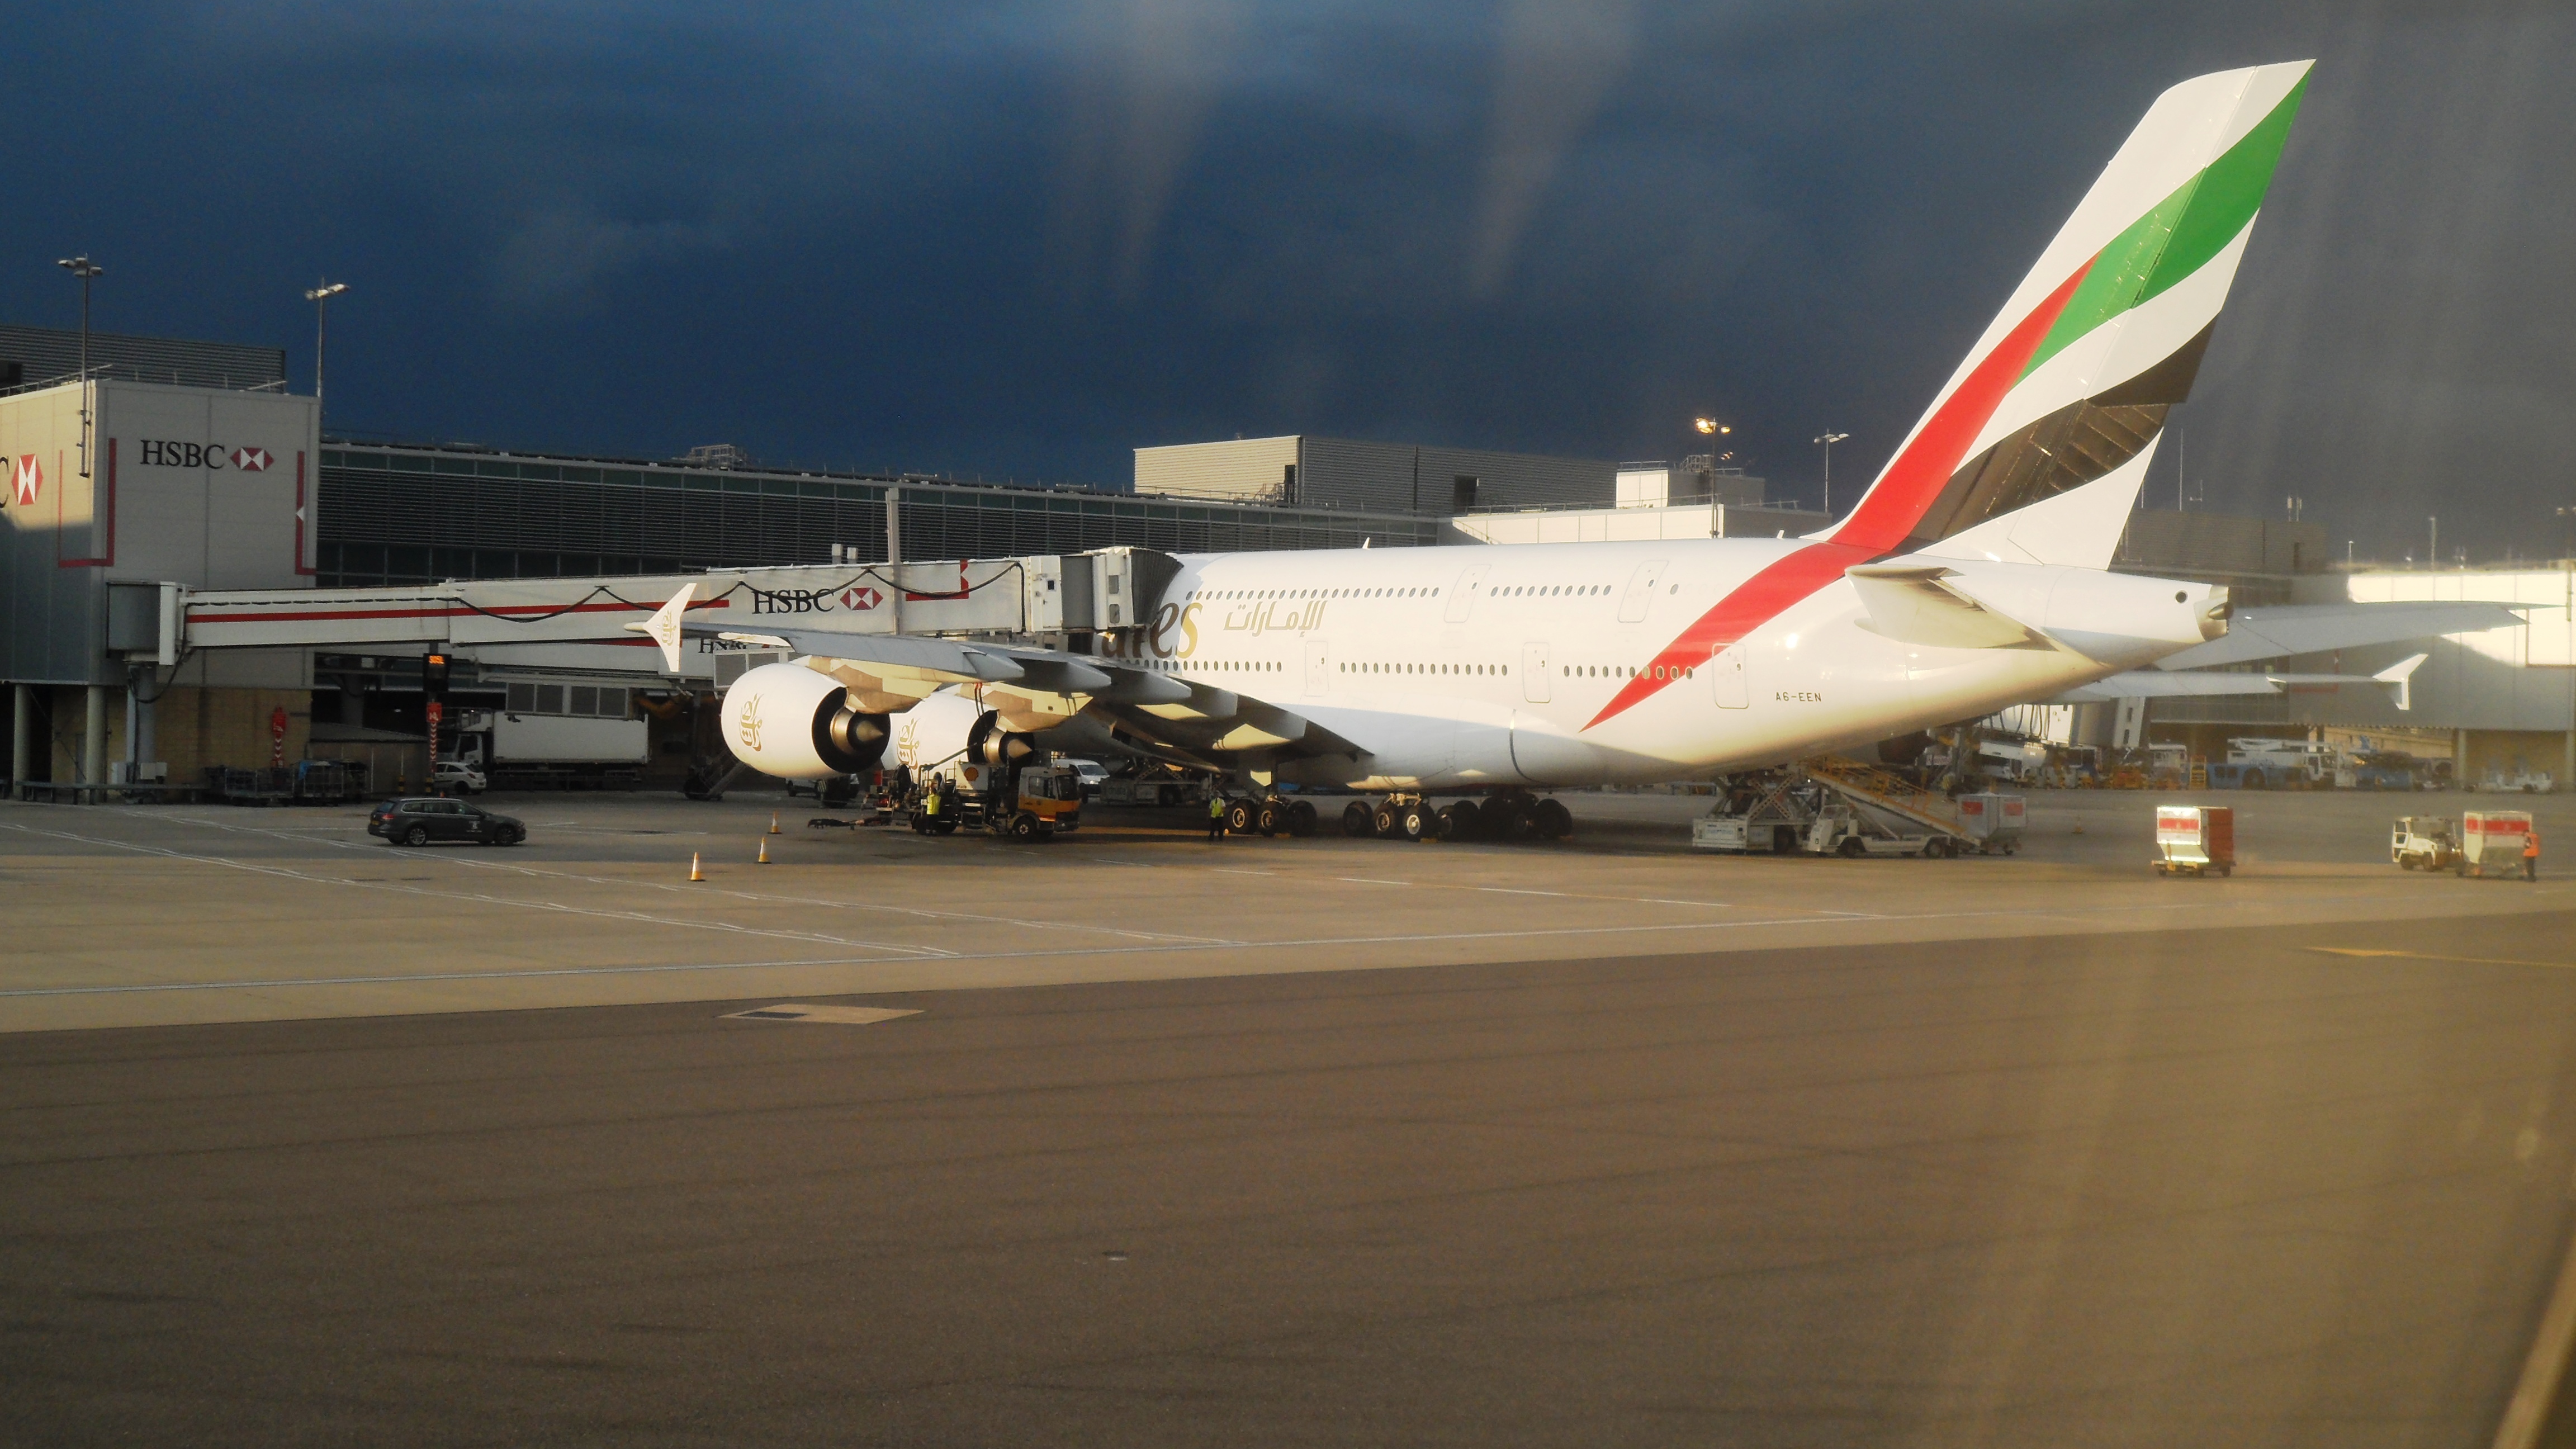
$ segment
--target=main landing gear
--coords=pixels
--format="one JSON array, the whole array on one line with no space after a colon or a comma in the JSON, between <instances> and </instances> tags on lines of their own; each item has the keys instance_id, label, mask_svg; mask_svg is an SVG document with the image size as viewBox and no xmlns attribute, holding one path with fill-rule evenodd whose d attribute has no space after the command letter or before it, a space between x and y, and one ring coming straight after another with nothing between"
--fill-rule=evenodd
<instances>
[{"instance_id":1,"label":"main landing gear","mask_svg":"<svg viewBox=\"0 0 2576 1449\"><path fill-rule=\"evenodd\" d=\"M1311 801L1285 799L1276 795L1257 798L1230 798L1225 806L1225 829L1230 834L1269 837L1284 834L1302 838L1313 835L1318 827L1319 815Z\"/></svg>"},{"instance_id":2,"label":"main landing gear","mask_svg":"<svg viewBox=\"0 0 2576 1449\"><path fill-rule=\"evenodd\" d=\"M1536 798L1517 790L1478 800L1471 798L1436 807L1420 794L1396 793L1373 806L1363 801L1352 801L1343 812L1343 830L1347 836L1412 841L1430 840L1475 841L1557 840L1571 835L1574 826L1569 810L1555 798Z\"/></svg>"}]
</instances>

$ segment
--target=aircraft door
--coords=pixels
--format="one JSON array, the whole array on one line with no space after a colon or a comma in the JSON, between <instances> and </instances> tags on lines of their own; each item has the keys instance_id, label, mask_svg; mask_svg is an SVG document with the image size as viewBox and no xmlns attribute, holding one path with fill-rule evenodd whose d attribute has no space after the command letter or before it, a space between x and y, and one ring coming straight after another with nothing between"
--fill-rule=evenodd
<instances>
[{"instance_id":1,"label":"aircraft door","mask_svg":"<svg viewBox=\"0 0 2576 1449\"><path fill-rule=\"evenodd\" d=\"M1745 646L1740 642L1719 648L1713 655L1711 664L1715 703L1719 708L1740 709L1749 707L1749 683L1746 669Z\"/></svg>"},{"instance_id":2,"label":"aircraft door","mask_svg":"<svg viewBox=\"0 0 2576 1449\"><path fill-rule=\"evenodd\" d=\"M1310 696L1319 696L1328 693L1330 676L1332 671L1328 640L1308 639L1304 643L1305 677L1305 693Z\"/></svg>"},{"instance_id":3,"label":"aircraft door","mask_svg":"<svg viewBox=\"0 0 2576 1449\"><path fill-rule=\"evenodd\" d=\"M1474 604L1480 598L1482 582L1488 571L1489 565L1477 564L1463 570L1452 586L1445 612L1445 621L1453 624L1467 621Z\"/></svg>"},{"instance_id":4,"label":"aircraft door","mask_svg":"<svg viewBox=\"0 0 2576 1449\"><path fill-rule=\"evenodd\" d=\"M1551 679L1550 646L1546 641L1532 641L1524 643L1521 662L1525 700L1538 703L1548 702L1551 697Z\"/></svg>"},{"instance_id":5,"label":"aircraft door","mask_svg":"<svg viewBox=\"0 0 2576 1449\"><path fill-rule=\"evenodd\" d=\"M1669 566L1667 560L1651 560L1637 565L1623 593L1618 617L1622 623L1637 623L1645 621L1656 590Z\"/></svg>"}]
</instances>

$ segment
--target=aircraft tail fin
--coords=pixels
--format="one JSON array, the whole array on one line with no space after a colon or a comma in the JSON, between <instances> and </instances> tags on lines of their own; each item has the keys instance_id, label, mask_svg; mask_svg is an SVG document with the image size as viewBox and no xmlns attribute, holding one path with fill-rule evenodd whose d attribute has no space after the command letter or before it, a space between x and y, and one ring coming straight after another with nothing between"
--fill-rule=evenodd
<instances>
[{"instance_id":1,"label":"aircraft tail fin","mask_svg":"<svg viewBox=\"0 0 2576 1449\"><path fill-rule=\"evenodd\" d=\"M697 583L693 580L684 584L647 620L626 623L625 630L646 634L660 647L667 673L680 673L681 624Z\"/></svg>"},{"instance_id":2,"label":"aircraft tail fin","mask_svg":"<svg viewBox=\"0 0 2576 1449\"><path fill-rule=\"evenodd\" d=\"M2304 93L2311 62L2300 61L2205 75L2177 85L2158 98L1855 509L1825 536L1883 554L1916 552L2102 567L2110 561L2168 410L2187 396Z\"/></svg>"}]
</instances>

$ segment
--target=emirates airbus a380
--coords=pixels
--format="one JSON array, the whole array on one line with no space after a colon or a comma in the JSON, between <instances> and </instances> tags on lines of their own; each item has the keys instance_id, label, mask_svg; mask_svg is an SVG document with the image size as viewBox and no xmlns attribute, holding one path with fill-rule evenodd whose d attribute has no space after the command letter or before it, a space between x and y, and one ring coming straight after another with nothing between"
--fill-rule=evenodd
<instances>
[{"instance_id":1,"label":"emirates airbus a380","mask_svg":"<svg viewBox=\"0 0 2576 1449\"><path fill-rule=\"evenodd\" d=\"M1669 780L1772 765L2060 694L2214 640L2230 627L2225 588L2108 572L2169 409L2187 397L2305 89L2305 62L2214 73L2175 86L2156 101L1849 516L1812 537L1245 553L1172 557L1158 595L1138 589L1140 626L1106 635L1098 655L915 636L762 630L805 657L751 670L726 692L725 733L745 762L774 775L807 779L873 768L909 732L915 764L971 747L994 757L1102 739L1256 780L1418 794ZM683 634L725 632L686 617L686 589L647 624L675 668Z\"/></svg>"}]
</instances>

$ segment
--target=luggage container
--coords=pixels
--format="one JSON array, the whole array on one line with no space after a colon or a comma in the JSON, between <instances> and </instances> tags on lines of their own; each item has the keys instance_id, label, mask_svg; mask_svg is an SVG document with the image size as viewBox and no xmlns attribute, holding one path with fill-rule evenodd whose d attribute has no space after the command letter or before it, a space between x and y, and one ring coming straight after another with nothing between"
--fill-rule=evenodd
<instances>
[{"instance_id":1,"label":"luggage container","mask_svg":"<svg viewBox=\"0 0 2576 1449\"><path fill-rule=\"evenodd\" d=\"M1979 854L2016 854L2025 829L2026 811L2024 798L2018 794L1990 793L1963 794L1957 801L1963 832Z\"/></svg>"},{"instance_id":2,"label":"luggage container","mask_svg":"<svg viewBox=\"0 0 2576 1449\"><path fill-rule=\"evenodd\" d=\"M2234 861L2232 807L2158 806L2156 820L2159 874L2204 876L2213 872L2223 877L2231 874Z\"/></svg>"},{"instance_id":3,"label":"luggage container","mask_svg":"<svg viewBox=\"0 0 2576 1449\"><path fill-rule=\"evenodd\" d=\"M2521 811L2468 811L2463 816L2458 874L2481 876L2491 869L2499 874L2520 875L2524 841L2532 826L2530 813Z\"/></svg>"}]
</instances>

